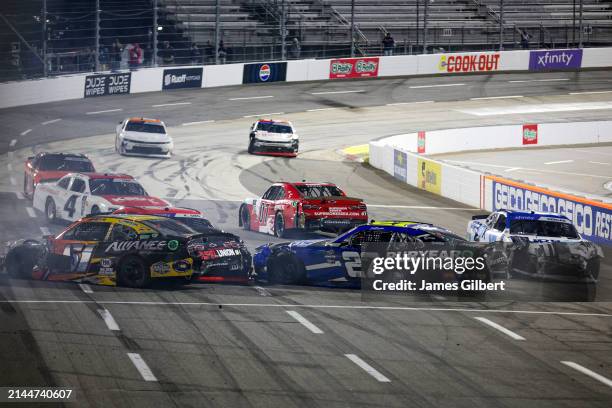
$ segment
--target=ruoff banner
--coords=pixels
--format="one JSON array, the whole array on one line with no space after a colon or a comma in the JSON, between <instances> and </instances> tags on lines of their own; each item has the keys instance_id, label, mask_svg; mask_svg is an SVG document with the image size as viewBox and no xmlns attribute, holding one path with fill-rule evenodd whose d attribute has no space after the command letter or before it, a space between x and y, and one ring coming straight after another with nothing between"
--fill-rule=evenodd
<instances>
[{"instance_id":1,"label":"ruoff banner","mask_svg":"<svg viewBox=\"0 0 612 408\"><path fill-rule=\"evenodd\" d=\"M86 77L84 91L84 98L108 95L123 94L129 94L131 81L131 72L126 73L105 74L99 75L91 75Z\"/></svg>"},{"instance_id":2,"label":"ruoff banner","mask_svg":"<svg viewBox=\"0 0 612 408\"><path fill-rule=\"evenodd\" d=\"M577 69L581 68L583 49L565 49L561 50L530 51L529 71L549 70L570 69Z\"/></svg>"},{"instance_id":3,"label":"ruoff banner","mask_svg":"<svg viewBox=\"0 0 612 408\"><path fill-rule=\"evenodd\" d=\"M245 64L243 70L243 84L254 83L277 82L286 80L287 62L278 62L276 63L263 63Z\"/></svg>"},{"instance_id":4,"label":"ruoff banner","mask_svg":"<svg viewBox=\"0 0 612 408\"><path fill-rule=\"evenodd\" d=\"M498 51L493 53L454 54L442 55L441 54L438 66L439 71L443 72L452 73L483 72L498 71L501 55Z\"/></svg>"},{"instance_id":5,"label":"ruoff banner","mask_svg":"<svg viewBox=\"0 0 612 408\"><path fill-rule=\"evenodd\" d=\"M194 88L202 88L203 68L170 69L166 69L163 71L162 84L162 89L166 90L167 89Z\"/></svg>"},{"instance_id":6,"label":"ruoff banner","mask_svg":"<svg viewBox=\"0 0 612 408\"><path fill-rule=\"evenodd\" d=\"M379 57L366 57L364 58L351 58L335 59L330 61L330 72L329 77L330 79L351 78L378 77Z\"/></svg>"}]
</instances>

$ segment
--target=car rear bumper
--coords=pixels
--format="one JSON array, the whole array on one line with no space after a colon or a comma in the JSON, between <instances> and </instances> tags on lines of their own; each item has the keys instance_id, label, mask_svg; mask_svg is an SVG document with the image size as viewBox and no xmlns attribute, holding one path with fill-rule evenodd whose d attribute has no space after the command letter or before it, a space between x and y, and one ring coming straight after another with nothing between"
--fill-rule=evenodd
<instances>
[{"instance_id":1,"label":"car rear bumper","mask_svg":"<svg viewBox=\"0 0 612 408\"><path fill-rule=\"evenodd\" d=\"M333 232L338 232L345 231L368 222L367 218L362 219L358 218L321 218L319 219L306 219L304 223L304 228L308 230L317 230Z\"/></svg>"},{"instance_id":2,"label":"car rear bumper","mask_svg":"<svg viewBox=\"0 0 612 408\"><path fill-rule=\"evenodd\" d=\"M289 142L280 142L264 141L256 139L253 142L253 148L252 150L254 154L263 154L283 156L296 156L298 152L299 147L299 143Z\"/></svg>"}]
</instances>

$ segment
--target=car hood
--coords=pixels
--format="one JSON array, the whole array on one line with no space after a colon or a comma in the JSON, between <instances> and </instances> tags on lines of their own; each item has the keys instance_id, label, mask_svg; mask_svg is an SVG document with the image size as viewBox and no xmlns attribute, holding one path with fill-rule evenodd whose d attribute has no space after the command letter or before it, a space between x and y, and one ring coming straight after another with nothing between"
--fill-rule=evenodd
<instances>
[{"instance_id":1,"label":"car hood","mask_svg":"<svg viewBox=\"0 0 612 408\"><path fill-rule=\"evenodd\" d=\"M289 244L290 249L291 248L299 248L317 246L321 246L325 245L325 243L330 241L327 239L313 239L311 240L306 240L294 241Z\"/></svg>"},{"instance_id":2,"label":"car hood","mask_svg":"<svg viewBox=\"0 0 612 408\"><path fill-rule=\"evenodd\" d=\"M45 181L54 180L58 180L64 176L71 172L72 171L58 170L40 170L36 172L36 177L40 182Z\"/></svg>"},{"instance_id":3,"label":"car hood","mask_svg":"<svg viewBox=\"0 0 612 408\"><path fill-rule=\"evenodd\" d=\"M124 138L136 141L143 142L153 142L155 143L170 142L171 138L166 134L162 134L142 132L128 131L122 133Z\"/></svg>"},{"instance_id":4,"label":"car hood","mask_svg":"<svg viewBox=\"0 0 612 408\"><path fill-rule=\"evenodd\" d=\"M150 196L124 196L108 195L104 195L103 198L110 203L114 205L134 207L166 207L171 205L168 202L159 198Z\"/></svg>"}]
</instances>

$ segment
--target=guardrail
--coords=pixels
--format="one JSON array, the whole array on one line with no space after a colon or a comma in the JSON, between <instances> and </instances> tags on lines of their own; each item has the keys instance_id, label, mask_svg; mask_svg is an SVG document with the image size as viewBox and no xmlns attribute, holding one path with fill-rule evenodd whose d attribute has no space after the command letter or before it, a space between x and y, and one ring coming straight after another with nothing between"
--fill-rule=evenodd
<instances>
[{"instance_id":1,"label":"guardrail","mask_svg":"<svg viewBox=\"0 0 612 408\"><path fill-rule=\"evenodd\" d=\"M397 76L475 74L493 74L498 72L558 70L575 70L590 68L612 67L612 48L586 48L551 50L454 53L405 56L296 60L281 62L242 63L237 64L152 68L147 68L131 71L93 73L0 84L0 108L108 95L131 94L181 88L203 88L253 83L331 80L354 78L371 78Z\"/></svg>"}]
</instances>

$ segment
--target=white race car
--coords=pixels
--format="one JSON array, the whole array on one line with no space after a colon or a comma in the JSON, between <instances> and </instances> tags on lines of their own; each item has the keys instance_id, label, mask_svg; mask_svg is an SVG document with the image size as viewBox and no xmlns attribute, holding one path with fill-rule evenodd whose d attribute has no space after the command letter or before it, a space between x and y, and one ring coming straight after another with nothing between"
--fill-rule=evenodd
<instances>
[{"instance_id":1,"label":"white race car","mask_svg":"<svg viewBox=\"0 0 612 408\"><path fill-rule=\"evenodd\" d=\"M148 195L140 184L130 176L121 174L79 173L69 173L56 182L39 184L34 192L33 203L34 208L43 212L49 222L60 220L75 221L86 215L104 212L112 212L124 207L170 207L170 202Z\"/></svg>"},{"instance_id":2,"label":"white race car","mask_svg":"<svg viewBox=\"0 0 612 408\"><path fill-rule=\"evenodd\" d=\"M297 156L299 147L299 137L290 121L284 121L268 119L259 119L252 125L250 130L248 152L251 154L261 154L277 156L293 157Z\"/></svg>"},{"instance_id":3,"label":"white race car","mask_svg":"<svg viewBox=\"0 0 612 408\"><path fill-rule=\"evenodd\" d=\"M133 155L163 157L171 157L174 147L173 140L168 134L165 124L161 121L156 119L136 118L129 118L119 122L116 128L115 149L120 155Z\"/></svg>"}]
</instances>

